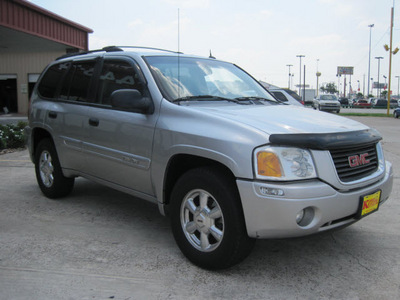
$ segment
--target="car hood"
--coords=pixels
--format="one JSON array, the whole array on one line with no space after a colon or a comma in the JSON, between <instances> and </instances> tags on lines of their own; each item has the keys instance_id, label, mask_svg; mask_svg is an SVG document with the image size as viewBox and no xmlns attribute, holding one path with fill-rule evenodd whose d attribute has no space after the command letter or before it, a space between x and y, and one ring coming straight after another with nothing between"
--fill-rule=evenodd
<instances>
[{"instance_id":1,"label":"car hood","mask_svg":"<svg viewBox=\"0 0 400 300\"><path fill-rule=\"evenodd\" d=\"M312 110L313 109L287 105L265 106L251 105L253 106L245 106L235 105L237 106L193 107L215 116L229 119L235 122L239 122L257 129L269 134L315 133L328 133L356 131L370 128L360 123L334 114Z\"/></svg>"}]
</instances>

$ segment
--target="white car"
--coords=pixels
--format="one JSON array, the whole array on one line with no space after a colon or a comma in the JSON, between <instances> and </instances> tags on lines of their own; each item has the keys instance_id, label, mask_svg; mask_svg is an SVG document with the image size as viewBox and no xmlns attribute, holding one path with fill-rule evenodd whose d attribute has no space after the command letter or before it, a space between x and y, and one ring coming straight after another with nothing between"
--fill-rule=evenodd
<instances>
[{"instance_id":1,"label":"white car","mask_svg":"<svg viewBox=\"0 0 400 300\"><path fill-rule=\"evenodd\" d=\"M270 88L268 91L273 94L274 97L280 101L284 103L291 104L291 105L304 106L304 102L299 95L295 92L289 89L279 88Z\"/></svg>"},{"instance_id":2,"label":"white car","mask_svg":"<svg viewBox=\"0 0 400 300\"><path fill-rule=\"evenodd\" d=\"M313 108L322 111L334 111L338 113L340 112L340 108L341 106L340 102L338 100L337 96L330 94L322 94L315 98L313 102Z\"/></svg>"}]
</instances>

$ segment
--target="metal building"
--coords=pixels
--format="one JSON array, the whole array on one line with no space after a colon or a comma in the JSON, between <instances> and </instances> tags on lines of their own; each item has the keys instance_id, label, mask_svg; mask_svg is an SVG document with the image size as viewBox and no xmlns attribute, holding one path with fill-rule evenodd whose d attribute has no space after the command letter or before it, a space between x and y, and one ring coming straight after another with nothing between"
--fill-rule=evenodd
<instances>
[{"instance_id":1,"label":"metal building","mask_svg":"<svg viewBox=\"0 0 400 300\"><path fill-rule=\"evenodd\" d=\"M29 97L34 85L43 69L54 59L66 53L83 51L88 50L88 34L93 32L93 30L73 22L44 9L27 1L21 0L0 0L0 113L18 113L26 115L28 113Z\"/></svg>"}]
</instances>

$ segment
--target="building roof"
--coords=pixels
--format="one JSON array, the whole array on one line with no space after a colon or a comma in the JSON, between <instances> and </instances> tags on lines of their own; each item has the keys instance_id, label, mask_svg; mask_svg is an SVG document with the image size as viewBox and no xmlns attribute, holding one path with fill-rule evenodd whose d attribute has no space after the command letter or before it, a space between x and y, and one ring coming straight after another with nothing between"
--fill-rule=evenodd
<instances>
[{"instance_id":1,"label":"building roof","mask_svg":"<svg viewBox=\"0 0 400 300\"><path fill-rule=\"evenodd\" d=\"M12 47L15 52L20 47L26 47L26 38L30 39L29 47L39 47L43 43L55 42L65 49L71 48L81 50L88 50L88 33L94 33L92 29L71 21L27 1L23 0L0 0L0 51ZM54 43L50 43L53 47L57 47Z\"/></svg>"}]
</instances>

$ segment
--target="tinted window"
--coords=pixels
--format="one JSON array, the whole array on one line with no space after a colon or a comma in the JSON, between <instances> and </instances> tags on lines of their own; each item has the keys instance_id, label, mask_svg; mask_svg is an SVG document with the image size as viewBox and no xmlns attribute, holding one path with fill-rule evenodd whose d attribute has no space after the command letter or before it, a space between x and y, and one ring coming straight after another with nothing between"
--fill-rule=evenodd
<instances>
[{"instance_id":1,"label":"tinted window","mask_svg":"<svg viewBox=\"0 0 400 300\"><path fill-rule=\"evenodd\" d=\"M279 92L272 92L273 95L279 100L285 102L289 101L288 100L283 93Z\"/></svg>"},{"instance_id":2,"label":"tinted window","mask_svg":"<svg viewBox=\"0 0 400 300\"><path fill-rule=\"evenodd\" d=\"M60 98L63 99L77 101L88 101L88 94L92 78L95 65L95 62L80 62L72 65L64 81L60 94Z\"/></svg>"},{"instance_id":3,"label":"tinted window","mask_svg":"<svg viewBox=\"0 0 400 300\"><path fill-rule=\"evenodd\" d=\"M40 82L38 87L38 91L41 96L48 98L54 98L60 85L63 78L69 67L70 63L60 63L62 64L57 64L50 67L46 72Z\"/></svg>"},{"instance_id":4,"label":"tinted window","mask_svg":"<svg viewBox=\"0 0 400 300\"><path fill-rule=\"evenodd\" d=\"M124 89L136 89L144 95L143 86L140 82L136 71L134 67L127 62L123 61L118 61L114 60L110 61L105 60L103 66L99 80L98 90L97 97L99 103L107 105L111 105L111 95L115 90Z\"/></svg>"},{"instance_id":5,"label":"tinted window","mask_svg":"<svg viewBox=\"0 0 400 300\"><path fill-rule=\"evenodd\" d=\"M299 98L299 95L295 92L291 90L287 89L285 89L286 92L295 99L301 102L302 100L300 96Z\"/></svg>"}]
</instances>

